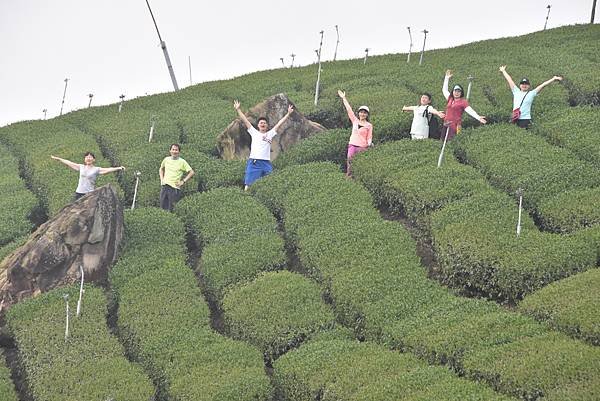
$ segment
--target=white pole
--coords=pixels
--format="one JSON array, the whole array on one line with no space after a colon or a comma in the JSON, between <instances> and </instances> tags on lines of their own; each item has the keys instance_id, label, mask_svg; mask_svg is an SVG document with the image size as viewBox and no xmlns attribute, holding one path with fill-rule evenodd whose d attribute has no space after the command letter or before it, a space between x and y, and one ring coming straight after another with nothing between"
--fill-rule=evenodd
<instances>
[{"instance_id":1,"label":"white pole","mask_svg":"<svg viewBox=\"0 0 600 401\"><path fill-rule=\"evenodd\" d=\"M321 52L323 40L323 36L324 32L323 29L320 33L321 37L320 41L320 45L318 53L318 73L316 85L315 96L314 103L315 107L318 103L319 93L320 80L321 70Z\"/></svg>"},{"instance_id":2,"label":"white pole","mask_svg":"<svg viewBox=\"0 0 600 401\"><path fill-rule=\"evenodd\" d=\"M46 120L47 116L46 118L47 114L47 109L43 109L44 116L44 120Z\"/></svg>"},{"instance_id":3,"label":"white pole","mask_svg":"<svg viewBox=\"0 0 600 401\"><path fill-rule=\"evenodd\" d=\"M150 128L148 142L150 143L152 141L154 129L155 129L155 120L152 120L152 123Z\"/></svg>"},{"instance_id":4,"label":"white pole","mask_svg":"<svg viewBox=\"0 0 600 401\"><path fill-rule=\"evenodd\" d=\"M450 126L448 125L446 129L446 132L443 144L438 160L437 166L438 168L441 167L442 160L446 145L449 131ZM448 123L450 123L449 121Z\"/></svg>"},{"instance_id":5,"label":"white pole","mask_svg":"<svg viewBox=\"0 0 600 401\"><path fill-rule=\"evenodd\" d=\"M188 56L189 71L190 81L190 86L193 85L192 77L191 60L191 56Z\"/></svg>"},{"instance_id":6,"label":"white pole","mask_svg":"<svg viewBox=\"0 0 600 401\"><path fill-rule=\"evenodd\" d=\"M422 51L420 56L419 65L422 65L424 53L426 41L427 33L430 31L427 31L426 29L422 31L424 34L424 38Z\"/></svg>"},{"instance_id":7,"label":"white pole","mask_svg":"<svg viewBox=\"0 0 600 401\"><path fill-rule=\"evenodd\" d=\"M544 26L543 30L546 30L548 20L551 7L551 5L547 5L547 8L548 10Z\"/></svg>"},{"instance_id":8,"label":"white pole","mask_svg":"<svg viewBox=\"0 0 600 401\"><path fill-rule=\"evenodd\" d=\"M65 300L66 304L66 318L65 337L65 341L67 341L69 336L69 301L68 303L69 295L67 294L63 294L63 299Z\"/></svg>"},{"instance_id":9,"label":"white pole","mask_svg":"<svg viewBox=\"0 0 600 401\"><path fill-rule=\"evenodd\" d=\"M79 317L81 312L82 299L84 291L84 272L83 267L81 264L80 266L81 280L80 287L79 298L77 303L76 316Z\"/></svg>"},{"instance_id":10,"label":"white pole","mask_svg":"<svg viewBox=\"0 0 600 401\"><path fill-rule=\"evenodd\" d=\"M290 68L293 68L294 62L295 57L296 55L292 53L291 56L290 54L292 61L291 59L291 63Z\"/></svg>"},{"instance_id":11,"label":"white pole","mask_svg":"<svg viewBox=\"0 0 600 401\"><path fill-rule=\"evenodd\" d=\"M337 52L339 43L340 43L339 36L339 32L338 25L335 25L336 32L337 38L336 45L334 53L333 61L336 61Z\"/></svg>"},{"instance_id":12,"label":"white pole","mask_svg":"<svg viewBox=\"0 0 600 401\"><path fill-rule=\"evenodd\" d=\"M90 93L91 94L88 94L89 99L88 108L92 107L91 106L92 99L94 95Z\"/></svg>"},{"instance_id":13,"label":"white pole","mask_svg":"<svg viewBox=\"0 0 600 401\"><path fill-rule=\"evenodd\" d=\"M63 111L63 109L66 93L68 81L70 79L66 78L65 77L64 83L65 81L65 85L62 99L60 113L59 115L62 115Z\"/></svg>"},{"instance_id":14,"label":"white pole","mask_svg":"<svg viewBox=\"0 0 600 401\"><path fill-rule=\"evenodd\" d=\"M124 94L123 94L118 97L122 100L121 101L119 105L118 112L120 113L122 109L123 104L125 96Z\"/></svg>"},{"instance_id":15,"label":"white pole","mask_svg":"<svg viewBox=\"0 0 600 401\"><path fill-rule=\"evenodd\" d=\"M368 54L369 48L366 48L365 51L365 55L363 64L365 65L368 57Z\"/></svg>"},{"instance_id":16,"label":"white pole","mask_svg":"<svg viewBox=\"0 0 600 401\"><path fill-rule=\"evenodd\" d=\"M413 45L412 35L411 32L410 27L407 27L409 35L410 41L409 50L407 58L407 63L411 62L410 61L411 53Z\"/></svg>"},{"instance_id":17,"label":"white pole","mask_svg":"<svg viewBox=\"0 0 600 401\"><path fill-rule=\"evenodd\" d=\"M516 232L517 237L519 237L521 232L522 211L522 209L523 191L520 187L517 192L519 196L519 204L518 217L518 221L517 225Z\"/></svg>"},{"instance_id":18,"label":"white pole","mask_svg":"<svg viewBox=\"0 0 600 401\"><path fill-rule=\"evenodd\" d=\"M470 95L472 86L472 82L474 78L472 75L469 75L467 78L469 82L468 85L466 97L467 101L470 97Z\"/></svg>"},{"instance_id":19,"label":"white pole","mask_svg":"<svg viewBox=\"0 0 600 401\"><path fill-rule=\"evenodd\" d=\"M135 175L136 177L136 182L134 190L134 194L132 204L131 209L132 211L135 207L136 200L138 189L139 183L139 179L141 175L141 173L140 171L136 171Z\"/></svg>"}]
</instances>

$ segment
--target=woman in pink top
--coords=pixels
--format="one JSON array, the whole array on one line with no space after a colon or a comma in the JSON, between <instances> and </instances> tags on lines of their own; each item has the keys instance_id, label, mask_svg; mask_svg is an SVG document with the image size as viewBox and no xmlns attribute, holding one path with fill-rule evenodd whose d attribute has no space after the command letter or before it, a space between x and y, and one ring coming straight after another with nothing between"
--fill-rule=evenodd
<instances>
[{"instance_id":1,"label":"woman in pink top","mask_svg":"<svg viewBox=\"0 0 600 401\"><path fill-rule=\"evenodd\" d=\"M465 112L478 121L483 124L487 123L486 119L475 112L470 106L468 101L464 97L464 92L462 86L458 85L454 85L452 93L449 92L449 80L453 75L451 70L446 70L442 91L443 95L447 99L447 103L444 120L444 125L441 132L440 139L444 141L446 134L448 135L448 141L452 139L456 134L460 133L462 122L462 114Z\"/></svg>"},{"instance_id":2,"label":"woman in pink top","mask_svg":"<svg viewBox=\"0 0 600 401\"><path fill-rule=\"evenodd\" d=\"M373 125L368 121L369 113L369 108L366 106L360 106L358 109L358 118L354 113L353 109L346 98L345 92L338 90L338 94L342 100L348 114L349 119L352 123L352 133L349 140L347 154L347 170L346 175L351 177L351 158L357 153L367 150L368 147L372 145L372 135Z\"/></svg>"}]
</instances>

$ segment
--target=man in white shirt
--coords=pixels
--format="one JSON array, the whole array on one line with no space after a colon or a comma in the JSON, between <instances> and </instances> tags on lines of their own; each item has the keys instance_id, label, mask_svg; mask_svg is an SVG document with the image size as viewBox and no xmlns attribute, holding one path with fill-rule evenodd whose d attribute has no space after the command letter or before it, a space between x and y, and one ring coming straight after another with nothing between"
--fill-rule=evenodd
<instances>
[{"instance_id":1,"label":"man in white shirt","mask_svg":"<svg viewBox=\"0 0 600 401\"><path fill-rule=\"evenodd\" d=\"M425 139L429 137L429 114L433 114L443 119L446 115L442 112L440 112L431 106L432 96L428 93L423 93L420 98L420 105L416 106L403 106L402 111L406 111L408 112L413 111L414 115L410 131L412 139Z\"/></svg>"},{"instance_id":2,"label":"man in white shirt","mask_svg":"<svg viewBox=\"0 0 600 401\"><path fill-rule=\"evenodd\" d=\"M245 126L252 139L251 142L249 158L247 162L244 181L245 191L256 180L272 172L272 165L270 161L271 144L274 136L277 135L277 131L294 110L293 106L289 104L287 114L277 122L277 123L272 129L268 130L268 123L266 117L258 117L257 124L258 129L254 128L247 118L241 110L239 101L235 100L234 107Z\"/></svg>"}]
</instances>

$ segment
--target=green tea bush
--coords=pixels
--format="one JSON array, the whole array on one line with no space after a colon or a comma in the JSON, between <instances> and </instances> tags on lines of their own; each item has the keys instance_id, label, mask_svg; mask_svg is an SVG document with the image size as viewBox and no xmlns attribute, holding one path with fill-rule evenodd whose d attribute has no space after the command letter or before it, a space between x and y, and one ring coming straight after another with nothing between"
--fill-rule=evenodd
<instances>
[{"instance_id":1,"label":"green tea bush","mask_svg":"<svg viewBox=\"0 0 600 401\"><path fill-rule=\"evenodd\" d=\"M482 349L475 353L465 356L463 363L469 377L487 380L498 390L525 400L535 400L549 393L582 381L595 380L600 370L600 349L590 345L586 345L557 333L549 333L539 336L526 338L515 342Z\"/></svg>"},{"instance_id":2,"label":"green tea bush","mask_svg":"<svg viewBox=\"0 0 600 401\"><path fill-rule=\"evenodd\" d=\"M337 164L344 164L346 159L347 147L349 135L349 130L343 129L336 129L320 133L303 140L288 150L280 154L278 158L273 163L275 169L279 169L296 164L305 164L310 162L323 161L331 161Z\"/></svg>"},{"instance_id":3,"label":"green tea bush","mask_svg":"<svg viewBox=\"0 0 600 401\"><path fill-rule=\"evenodd\" d=\"M511 125L496 125L470 131L458 137L456 143L456 152L459 158L478 169L496 186L513 195L521 187L524 191L524 206L539 214L538 208L543 200L569 190L586 189L600 186L600 177L594 167L590 164L574 158L572 153L549 144L543 139L530 132Z\"/></svg>"},{"instance_id":4,"label":"green tea bush","mask_svg":"<svg viewBox=\"0 0 600 401\"><path fill-rule=\"evenodd\" d=\"M600 321L597 311L597 306L600 299L600 269L595 268L553 283L526 297L518 306L521 311L541 321L547 322L553 327L575 337L580 338L594 345L600 345Z\"/></svg>"},{"instance_id":5,"label":"green tea bush","mask_svg":"<svg viewBox=\"0 0 600 401\"><path fill-rule=\"evenodd\" d=\"M26 188L25 183L19 178L19 167L17 159L4 147L0 145L0 191L3 195L0 201L0 246L4 245L18 237L28 234L34 226L30 219L35 210L38 206L37 198Z\"/></svg>"},{"instance_id":6,"label":"green tea bush","mask_svg":"<svg viewBox=\"0 0 600 401\"><path fill-rule=\"evenodd\" d=\"M579 190L568 191L543 200L538 208L540 217L540 223L542 227L550 231L563 233L567 233L575 231L600 224L600 211L597 206L600 199L600 187L595 188Z\"/></svg>"},{"instance_id":7,"label":"green tea bush","mask_svg":"<svg viewBox=\"0 0 600 401\"><path fill-rule=\"evenodd\" d=\"M579 158L600 167L600 134L592 127L598 127L600 124L600 118L597 108L589 107L575 107L562 110L554 114L552 118L546 118L537 125L535 132L545 138L551 143L569 150Z\"/></svg>"},{"instance_id":8,"label":"green tea bush","mask_svg":"<svg viewBox=\"0 0 600 401\"><path fill-rule=\"evenodd\" d=\"M146 401L153 396L155 390L147 376L143 373L141 367L131 363L125 358L121 345L109 332L106 321L107 308L105 295L102 290L91 286L86 286L81 317L74 317L74 312L79 292L79 285L57 289L14 305L6 314L7 326L16 343L19 353L20 361L27 378L32 397L36 400L105 400L109 398L117 399ZM70 322L70 337L65 341L65 302L62 294L69 294L71 307Z\"/></svg>"},{"instance_id":9,"label":"green tea bush","mask_svg":"<svg viewBox=\"0 0 600 401\"><path fill-rule=\"evenodd\" d=\"M7 401L18 401L17 395L15 391L15 387L11 379L11 375L10 371L6 366L4 362L4 353L0 351L0 399Z\"/></svg>"},{"instance_id":10,"label":"green tea bush","mask_svg":"<svg viewBox=\"0 0 600 401\"><path fill-rule=\"evenodd\" d=\"M118 329L120 335L130 354L143 365L156 384L160 399L219 400L267 400L271 398L271 387L265 374L261 353L253 347L224 337L213 331L210 326L210 311L202 295L193 271L185 265L185 231L182 221L175 214L152 208L141 208L125 213L126 244L123 255L111 272L110 278L119 311Z\"/></svg>"},{"instance_id":11,"label":"green tea bush","mask_svg":"<svg viewBox=\"0 0 600 401\"><path fill-rule=\"evenodd\" d=\"M316 400L340 401L365 400L466 400L509 400L513 398L497 394L483 385L458 378L442 367L427 366L412 356L390 351L378 345L345 340L324 340L312 342L288 353L275 361L273 380L285 400L311 401Z\"/></svg>"},{"instance_id":12,"label":"green tea bush","mask_svg":"<svg viewBox=\"0 0 600 401\"><path fill-rule=\"evenodd\" d=\"M223 312L225 324L229 333L235 338L247 341L262 350L268 358L274 358L291 348L295 348L300 343L315 333L333 328L335 319L330 307L321 298L321 290L317 284L298 274L286 271L264 273L251 282L239 284L228 291L223 300Z\"/></svg>"}]
</instances>

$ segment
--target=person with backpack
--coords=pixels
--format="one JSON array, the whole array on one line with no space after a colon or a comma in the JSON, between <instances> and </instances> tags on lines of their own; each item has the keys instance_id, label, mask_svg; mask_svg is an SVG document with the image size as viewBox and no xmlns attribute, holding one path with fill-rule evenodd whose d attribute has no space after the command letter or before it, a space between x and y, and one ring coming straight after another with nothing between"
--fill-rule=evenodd
<instances>
[{"instance_id":1,"label":"person with backpack","mask_svg":"<svg viewBox=\"0 0 600 401\"><path fill-rule=\"evenodd\" d=\"M481 116L471 108L468 101L464 97L464 91L461 85L455 85L453 88L452 93L449 92L449 80L453 75L451 70L447 70L442 88L442 92L447 101L443 127L441 132L440 139L444 141L447 133L447 141L451 140L456 134L460 132L462 123L462 114L465 112L478 121L483 124L487 123L486 117Z\"/></svg>"},{"instance_id":2,"label":"person with backpack","mask_svg":"<svg viewBox=\"0 0 600 401\"><path fill-rule=\"evenodd\" d=\"M438 139L439 125L434 115L443 119L446 115L442 112L440 112L431 106L432 99L432 95L428 93L423 93L420 98L420 104L417 106L403 106L402 111L408 112L412 111L414 114L410 132L412 140L419 139L425 139L430 137Z\"/></svg>"},{"instance_id":3,"label":"person with backpack","mask_svg":"<svg viewBox=\"0 0 600 401\"><path fill-rule=\"evenodd\" d=\"M503 74L513 94L513 112L510 121L514 123L520 128L529 129L532 123L531 110L532 105L535 98L544 87L555 81L562 81L563 78L559 76L554 76L550 79L538 85L535 89L531 90L531 84L528 78L522 78L517 87L512 78L506 71L506 65L501 65L498 70Z\"/></svg>"},{"instance_id":4,"label":"person with backpack","mask_svg":"<svg viewBox=\"0 0 600 401\"><path fill-rule=\"evenodd\" d=\"M357 111L358 117L354 112L348 100L347 101L345 91L338 90L338 95L342 100L348 116L352 124L352 132L349 141L347 151L347 163L346 176L351 178L351 160L355 154L367 150L372 144L373 127L369 120L370 109L366 106L360 106Z\"/></svg>"}]
</instances>

